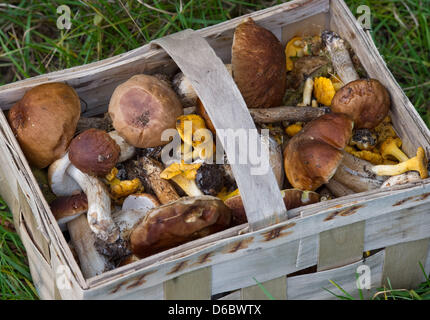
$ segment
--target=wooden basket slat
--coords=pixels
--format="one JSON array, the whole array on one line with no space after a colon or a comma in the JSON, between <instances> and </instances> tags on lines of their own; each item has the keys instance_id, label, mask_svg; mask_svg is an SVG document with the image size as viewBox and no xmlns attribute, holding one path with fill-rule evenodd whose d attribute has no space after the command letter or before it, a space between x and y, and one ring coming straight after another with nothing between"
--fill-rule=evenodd
<instances>
[{"instance_id":1,"label":"wooden basket slat","mask_svg":"<svg viewBox=\"0 0 430 320\"><path fill-rule=\"evenodd\" d=\"M424 267L429 250L430 238L423 239L414 241L404 242L391 246L386 247L382 280L384 285L388 288L398 289L411 288L416 288L422 282L426 280L418 262L420 262Z\"/></svg>"},{"instance_id":2,"label":"wooden basket slat","mask_svg":"<svg viewBox=\"0 0 430 320\"><path fill-rule=\"evenodd\" d=\"M319 235L319 240L318 261L317 270L322 271L350 264L362 259L364 248L364 237L365 221L361 221L359 222L353 223L342 227L322 232Z\"/></svg>"},{"instance_id":3,"label":"wooden basket slat","mask_svg":"<svg viewBox=\"0 0 430 320\"><path fill-rule=\"evenodd\" d=\"M286 276L282 276L265 282L244 288L240 290L240 300L271 300L272 298L275 300L287 300L287 287L286 289L287 280Z\"/></svg>"},{"instance_id":4,"label":"wooden basket slat","mask_svg":"<svg viewBox=\"0 0 430 320\"><path fill-rule=\"evenodd\" d=\"M163 287L164 295L164 299L169 300L211 300L211 284L212 272L211 267L205 267L182 275L164 282Z\"/></svg>"}]
</instances>

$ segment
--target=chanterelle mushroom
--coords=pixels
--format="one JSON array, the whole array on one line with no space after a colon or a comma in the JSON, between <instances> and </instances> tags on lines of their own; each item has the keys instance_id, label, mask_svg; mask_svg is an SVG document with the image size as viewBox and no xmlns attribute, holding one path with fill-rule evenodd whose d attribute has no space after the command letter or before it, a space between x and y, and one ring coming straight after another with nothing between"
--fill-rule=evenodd
<instances>
[{"instance_id":1,"label":"chanterelle mushroom","mask_svg":"<svg viewBox=\"0 0 430 320\"><path fill-rule=\"evenodd\" d=\"M141 74L134 76L116 88L111 98L109 105L109 114L113 122L113 126L120 136L124 138L128 143L136 147L143 148L153 147L166 144L169 141L161 141L163 130L170 128L175 128L176 118L183 113L183 108L179 100L174 91L163 82L155 77Z\"/></svg>"},{"instance_id":2,"label":"chanterelle mushroom","mask_svg":"<svg viewBox=\"0 0 430 320\"><path fill-rule=\"evenodd\" d=\"M28 161L35 166L39 168L43 168L48 166L54 161L63 156L67 149L70 142L74 135L81 111L79 97L73 88L63 83L49 83L36 86L28 91L10 110L8 114L8 121Z\"/></svg>"},{"instance_id":3,"label":"chanterelle mushroom","mask_svg":"<svg viewBox=\"0 0 430 320\"><path fill-rule=\"evenodd\" d=\"M232 49L232 65L233 77L249 109L250 108L262 108L275 107L281 105L286 88L286 57L282 45L273 33L266 29L256 24L251 18L247 18L236 27L234 34Z\"/></svg>"}]
</instances>

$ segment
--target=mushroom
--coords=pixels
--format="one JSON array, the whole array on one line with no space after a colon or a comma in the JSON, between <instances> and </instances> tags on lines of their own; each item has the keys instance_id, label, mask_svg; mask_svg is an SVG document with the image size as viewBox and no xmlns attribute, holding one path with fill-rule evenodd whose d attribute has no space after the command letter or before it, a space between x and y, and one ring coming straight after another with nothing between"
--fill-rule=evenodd
<instances>
[{"instance_id":1,"label":"mushroom","mask_svg":"<svg viewBox=\"0 0 430 320\"><path fill-rule=\"evenodd\" d=\"M161 179L171 180L175 183L189 196L200 196L204 194L200 189L196 182L196 177L198 169L203 165L200 163L187 164L185 163L173 163L163 170L160 175Z\"/></svg>"},{"instance_id":2,"label":"mushroom","mask_svg":"<svg viewBox=\"0 0 430 320\"><path fill-rule=\"evenodd\" d=\"M402 174L393 176L387 179L381 186L381 188L390 187L396 185L401 185L418 181L421 179L419 173L415 171L409 171Z\"/></svg>"},{"instance_id":3,"label":"mushroom","mask_svg":"<svg viewBox=\"0 0 430 320\"><path fill-rule=\"evenodd\" d=\"M406 161L408 160L408 156L402 152L403 151L398 148L402 145L402 141L398 138L394 139L395 138L387 138L382 144L380 148L381 154L384 159L386 159L390 158L390 156L395 158L396 159L400 162Z\"/></svg>"},{"instance_id":4,"label":"mushroom","mask_svg":"<svg viewBox=\"0 0 430 320\"><path fill-rule=\"evenodd\" d=\"M376 79L360 79L354 67L344 41L335 33L331 31L322 31L322 40L330 56L335 72L345 85L341 89L337 91L332 100L331 107L333 112L337 112L344 113L350 116L354 122L354 126L358 129L365 128L371 129L377 126L387 116L390 106L390 97L388 92L384 86Z\"/></svg>"},{"instance_id":5,"label":"mushroom","mask_svg":"<svg viewBox=\"0 0 430 320\"><path fill-rule=\"evenodd\" d=\"M203 194L207 195L216 196L222 189L224 185L224 175L222 166L215 164L209 164L203 163L197 170L196 176L195 178L196 184L198 188Z\"/></svg>"},{"instance_id":6,"label":"mushroom","mask_svg":"<svg viewBox=\"0 0 430 320\"><path fill-rule=\"evenodd\" d=\"M296 189L286 189L281 191L281 193L287 210L318 202L320 201L320 196L318 193L311 191L304 191ZM236 195L225 200L224 202L232 211L232 219L234 225L239 225L247 222L246 212L245 211L242 200L240 195Z\"/></svg>"},{"instance_id":7,"label":"mushroom","mask_svg":"<svg viewBox=\"0 0 430 320\"><path fill-rule=\"evenodd\" d=\"M121 210L116 211L112 214L112 218L115 223L118 227L120 232L121 238L127 242L129 241L130 232L139 221L146 215L148 211L161 205L157 198L150 194L141 193L128 196L124 201Z\"/></svg>"},{"instance_id":8,"label":"mushroom","mask_svg":"<svg viewBox=\"0 0 430 320\"><path fill-rule=\"evenodd\" d=\"M337 91L332 100L331 106L332 112L337 112L347 114L354 122L355 128L360 129L364 128L371 129L375 127L382 122L387 115L390 107L390 97L388 92L384 86L376 79L359 79L347 84L338 91Z\"/></svg>"},{"instance_id":9,"label":"mushroom","mask_svg":"<svg viewBox=\"0 0 430 320\"><path fill-rule=\"evenodd\" d=\"M113 222L111 216L111 204L109 195L105 185L96 177L106 175L114 166L119 158L120 148L108 134L100 130L94 129L90 129L85 131L73 139L70 145L69 151L63 157L56 161L49 167L48 174L51 188L54 193L59 196L64 195L71 195L81 189L86 194L88 201L88 222L91 229L99 240L108 243L113 243L117 241L119 237L119 233L117 228Z\"/></svg>"},{"instance_id":10,"label":"mushroom","mask_svg":"<svg viewBox=\"0 0 430 320\"><path fill-rule=\"evenodd\" d=\"M302 102L298 104L299 108L301 106L308 106L311 104L314 81L311 77L308 77L305 81L303 92L303 98Z\"/></svg>"},{"instance_id":11,"label":"mushroom","mask_svg":"<svg viewBox=\"0 0 430 320\"><path fill-rule=\"evenodd\" d=\"M404 173L408 171L418 171L422 180L428 177L427 160L424 149L422 147L418 147L416 156L398 164L394 165L376 165L371 168L372 172L380 176L389 176L398 175Z\"/></svg>"},{"instance_id":12,"label":"mushroom","mask_svg":"<svg viewBox=\"0 0 430 320\"><path fill-rule=\"evenodd\" d=\"M125 141L125 139L120 136L117 131L111 131L107 133L109 134L109 136L116 142L120 149L120 155L118 161L119 162L123 162L131 158L135 155L136 151L136 148Z\"/></svg>"},{"instance_id":13,"label":"mushroom","mask_svg":"<svg viewBox=\"0 0 430 320\"><path fill-rule=\"evenodd\" d=\"M313 191L331 179L342 160L343 156L342 150L346 145L352 135L353 122L344 114L331 113L322 116L306 124L302 130L291 138L284 150L284 168L288 179L292 186L297 189Z\"/></svg>"},{"instance_id":14,"label":"mushroom","mask_svg":"<svg viewBox=\"0 0 430 320\"><path fill-rule=\"evenodd\" d=\"M375 134L368 129L357 129L355 130L354 130L349 144L352 146L356 146L358 149L363 150L369 150L375 147L377 143L377 138Z\"/></svg>"},{"instance_id":15,"label":"mushroom","mask_svg":"<svg viewBox=\"0 0 430 320\"><path fill-rule=\"evenodd\" d=\"M238 87L249 109L250 108L262 108L275 107L281 105L286 88L286 57L282 45L273 33L266 29L258 25L250 18L247 18L236 27L234 34L232 48L232 57L231 61L234 80Z\"/></svg>"},{"instance_id":16,"label":"mushroom","mask_svg":"<svg viewBox=\"0 0 430 320\"><path fill-rule=\"evenodd\" d=\"M95 245L96 239L94 234L90 228L86 216L83 214L87 212L88 205L85 193L81 193L76 195L59 197L50 204L51 210L59 225L62 231L68 230L71 238L71 242L76 252L81 270L85 278L90 278L114 268L114 264L108 260L108 258L99 253Z\"/></svg>"},{"instance_id":17,"label":"mushroom","mask_svg":"<svg viewBox=\"0 0 430 320\"><path fill-rule=\"evenodd\" d=\"M231 211L220 199L209 196L202 196L198 197L184 197L172 202L150 210L146 215L132 230L130 236L130 243L133 254L140 258L143 258L179 245L189 241L194 240L225 229L229 227L231 222Z\"/></svg>"},{"instance_id":18,"label":"mushroom","mask_svg":"<svg viewBox=\"0 0 430 320\"><path fill-rule=\"evenodd\" d=\"M344 84L357 80L359 77L356 71L352 62L347 47L346 49L345 41L334 32L326 30L322 32L321 37L323 44L326 48L330 56L335 72Z\"/></svg>"},{"instance_id":19,"label":"mushroom","mask_svg":"<svg viewBox=\"0 0 430 320\"><path fill-rule=\"evenodd\" d=\"M25 93L21 100L13 105L8 114L8 120L12 130L18 141L29 163L39 168L44 168L63 156L67 149L70 142L73 138L81 111L79 97L73 88L63 83L49 83L36 86Z\"/></svg>"},{"instance_id":20,"label":"mushroom","mask_svg":"<svg viewBox=\"0 0 430 320\"><path fill-rule=\"evenodd\" d=\"M139 148L143 148L154 147L166 144L169 141L162 141L162 134L164 130L171 128L175 129L176 118L182 114L183 109L174 91L163 82L155 77L141 74L134 76L116 88L111 98L109 105L109 114L112 119L113 126L120 136L124 138L127 143Z\"/></svg>"},{"instance_id":21,"label":"mushroom","mask_svg":"<svg viewBox=\"0 0 430 320\"><path fill-rule=\"evenodd\" d=\"M64 231L67 229L67 223L81 215L87 212L88 206L87 198L85 193L81 193L69 196L62 196L58 197L50 203L50 208L61 230Z\"/></svg>"}]
</instances>

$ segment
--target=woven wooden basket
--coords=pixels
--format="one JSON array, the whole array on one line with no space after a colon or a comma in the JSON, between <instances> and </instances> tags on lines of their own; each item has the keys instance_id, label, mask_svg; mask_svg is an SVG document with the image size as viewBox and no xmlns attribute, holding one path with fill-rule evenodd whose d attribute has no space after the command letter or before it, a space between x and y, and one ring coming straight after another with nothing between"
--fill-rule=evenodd
<instances>
[{"instance_id":1,"label":"woven wooden basket","mask_svg":"<svg viewBox=\"0 0 430 320\"><path fill-rule=\"evenodd\" d=\"M430 178L416 183L342 197L288 211L289 220L278 205L281 201L273 173L263 176L252 176L246 164L232 168L246 206L249 224L238 226L157 254L89 279L84 278L58 226L2 111L0 117L0 191L13 212L15 225L27 250L32 277L42 299L208 299L221 296L225 299L265 299L265 294L256 284L256 279L277 299L327 299L335 297L322 288L332 288L329 280L335 281L353 295L358 295L356 276L358 266L366 265L370 271L371 289L364 292L367 297L389 280L394 288L411 288L424 279L419 262L430 272L429 238L430 234ZM255 128L242 97L222 64L230 62L233 31L245 16L197 31L187 30L157 40L130 52L91 64L36 77L0 87L0 106L6 111L29 89L41 83L60 81L72 85L87 104L82 116L90 116L106 112L110 97L115 87L135 74L160 72L173 74L179 67L192 82L216 128ZM389 71L371 39L358 23L342 0L297 0L247 15L276 35L284 43L294 35L319 33L325 29L331 29L349 42L370 77L378 79L389 90L392 100L391 115L395 129L403 142L403 149L411 157L420 145L428 151L430 139L429 131ZM365 251L376 252L363 260Z\"/></svg>"}]
</instances>

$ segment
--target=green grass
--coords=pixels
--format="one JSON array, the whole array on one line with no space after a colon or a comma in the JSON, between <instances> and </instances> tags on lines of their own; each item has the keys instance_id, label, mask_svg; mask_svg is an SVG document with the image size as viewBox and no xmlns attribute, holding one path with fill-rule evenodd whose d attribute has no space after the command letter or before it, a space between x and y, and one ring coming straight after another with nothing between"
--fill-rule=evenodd
<instances>
[{"instance_id":1,"label":"green grass","mask_svg":"<svg viewBox=\"0 0 430 320\"><path fill-rule=\"evenodd\" d=\"M252 11L262 9L286 1L229 0L155 1L119 0L115 1L41 0L13 0L6 3L0 3L0 85L23 79L29 77L88 63L123 53L138 47L153 39L188 28L200 29ZM372 18L372 37L395 77L426 123L430 126L430 23L430 0L384 0L380 1L346 0L353 14L359 5L366 4L371 8ZM29 299L37 297L30 283L30 277L23 248L16 234L0 226L0 299ZM58 15L55 8L64 4L71 8L72 26L70 30L59 30L56 26ZM3 208L0 214L0 218L10 221L10 213Z\"/></svg>"}]
</instances>

